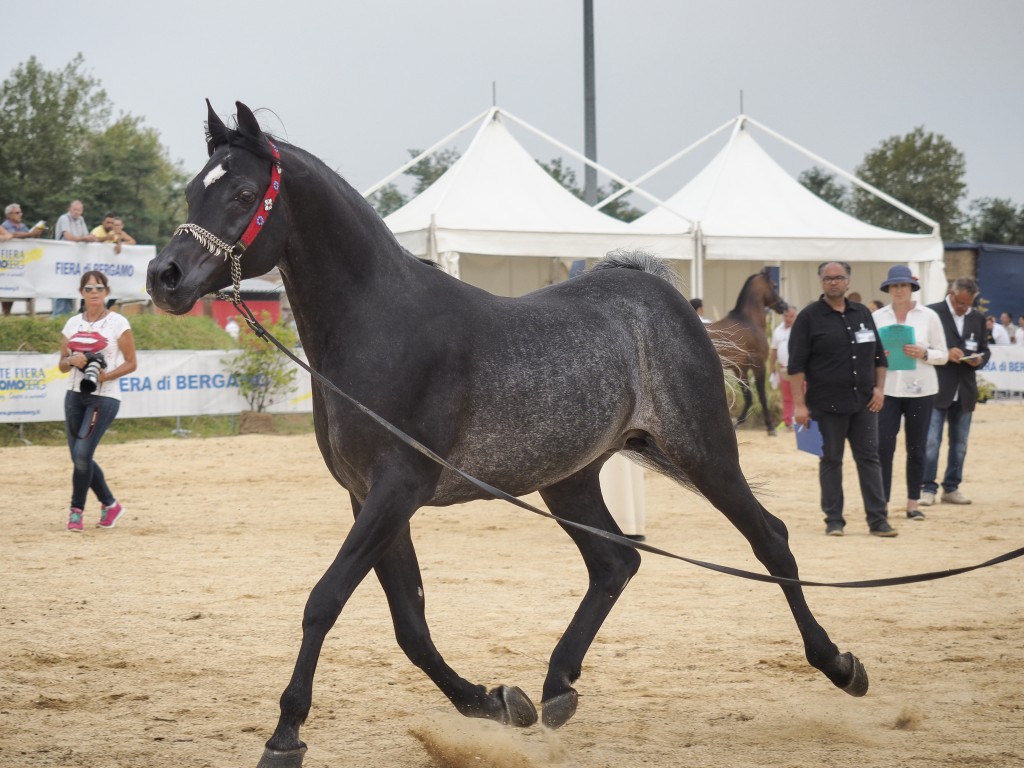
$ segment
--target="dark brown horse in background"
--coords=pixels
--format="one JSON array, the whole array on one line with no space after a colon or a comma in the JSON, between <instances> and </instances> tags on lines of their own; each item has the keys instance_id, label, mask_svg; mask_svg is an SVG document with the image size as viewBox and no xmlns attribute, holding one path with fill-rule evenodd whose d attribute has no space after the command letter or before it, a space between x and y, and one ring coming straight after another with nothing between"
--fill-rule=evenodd
<instances>
[{"instance_id":1,"label":"dark brown horse in background","mask_svg":"<svg viewBox=\"0 0 1024 768\"><path fill-rule=\"evenodd\" d=\"M752 404L752 394L749 380L752 373L769 436L775 436L775 429L767 400L765 386L766 362L769 355L769 343L766 331L766 307L782 315L788 306L780 296L767 268L747 279L739 294L736 305L723 319L708 325L708 330L726 370L736 375L739 380L744 402L743 410L736 421L737 427L745 422Z\"/></svg>"}]
</instances>

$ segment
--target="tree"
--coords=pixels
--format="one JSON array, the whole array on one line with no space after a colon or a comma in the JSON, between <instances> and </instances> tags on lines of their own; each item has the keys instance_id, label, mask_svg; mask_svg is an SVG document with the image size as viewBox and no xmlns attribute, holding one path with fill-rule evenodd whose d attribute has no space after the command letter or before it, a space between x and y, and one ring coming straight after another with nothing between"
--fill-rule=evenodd
<instances>
[{"instance_id":1,"label":"tree","mask_svg":"<svg viewBox=\"0 0 1024 768\"><path fill-rule=\"evenodd\" d=\"M414 197L424 191L436 181L453 165L462 157L457 149L449 148L434 153L420 161L405 172L406 175L411 176L417 179L413 192ZM412 149L409 152L411 157L417 157L423 150Z\"/></svg>"},{"instance_id":2,"label":"tree","mask_svg":"<svg viewBox=\"0 0 1024 768\"><path fill-rule=\"evenodd\" d=\"M575 170L566 166L562 158L557 157L546 163L538 161L542 168L566 189L581 200L585 198L584 191L578 184ZM625 202L625 195L620 197L601 208L601 212L626 222L632 221L642 215L642 211ZM597 188L597 200L602 200L618 191L623 185L612 180L609 185Z\"/></svg>"},{"instance_id":3,"label":"tree","mask_svg":"<svg viewBox=\"0 0 1024 768\"><path fill-rule=\"evenodd\" d=\"M34 56L14 69L0 89L0 206L18 200L26 213L25 220L46 218L52 226L56 218L65 211L81 177L81 162L90 134L102 128L110 113L109 102L98 81L82 73L84 60L80 53L62 70L46 71Z\"/></svg>"},{"instance_id":4,"label":"tree","mask_svg":"<svg viewBox=\"0 0 1024 768\"><path fill-rule=\"evenodd\" d=\"M1011 200L1000 198L983 198L972 201L970 208L970 214L966 230L967 239L975 242L995 244L1024 244L1024 204L1018 209Z\"/></svg>"},{"instance_id":5,"label":"tree","mask_svg":"<svg viewBox=\"0 0 1024 768\"><path fill-rule=\"evenodd\" d=\"M243 327L238 341L241 351L226 358L222 361L228 371L236 378L240 393L253 411L262 412L279 398L291 391L297 370L291 360L276 347L264 339L259 337L247 327ZM269 313L264 311L259 319L261 324L286 347L294 348L299 340L292 325L279 321L271 324Z\"/></svg>"},{"instance_id":6,"label":"tree","mask_svg":"<svg viewBox=\"0 0 1024 768\"><path fill-rule=\"evenodd\" d=\"M84 60L80 53L61 70L45 71L34 56L16 68L0 87L0 205L20 201L28 220L46 219L51 227L75 197L85 203L87 220L96 223L106 211L125 217L126 229L141 243L155 243L167 238L184 216L182 192L187 177L183 171L170 162L155 130L145 127L141 118L123 115L111 124L112 105L98 80L83 74Z\"/></svg>"},{"instance_id":7,"label":"tree","mask_svg":"<svg viewBox=\"0 0 1024 768\"><path fill-rule=\"evenodd\" d=\"M842 211L846 210L848 190L844 185L838 182L835 175L818 166L815 166L802 172L798 178L799 182L806 188L820 198L834 207Z\"/></svg>"},{"instance_id":8,"label":"tree","mask_svg":"<svg viewBox=\"0 0 1024 768\"><path fill-rule=\"evenodd\" d=\"M413 197L424 191L442 176L461 156L457 149L449 148L435 153L423 159L405 171L405 175L412 177L416 180L413 191ZM410 199L393 183L389 183L377 190L368 200L382 218L406 204ZM413 159L423 152L419 149L408 149L409 154Z\"/></svg>"},{"instance_id":9,"label":"tree","mask_svg":"<svg viewBox=\"0 0 1024 768\"><path fill-rule=\"evenodd\" d=\"M404 195L394 183L388 183L372 194L367 200L374 208L382 218L399 209L408 202L408 198Z\"/></svg>"},{"instance_id":10,"label":"tree","mask_svg":"<svg viewBox=\"0 0 1024 768\"><path fill-rule=\"evenodd\" d=\"M94 133L88 138L82 160L82 178L80 196L95 220L105 212L112 212L125 218L126 228L139 243L155 243L167 238L185 217L183 190L188 178L183 170L169 160L156 131L143 125L141 118L125 115L103 131Z\"/></svg>"},{"instance_id":11,"label":"tree","mask_svg":"<svg viewBox=\"0 0 1024 768\"><path fill-rule=\"evenodd\" d=\"M867 155L856 171L858 177L894 198L938 222L942 236L947 240L957 239L963 218L959 206L966 190L964 155L950 142L941 135L927 132L920 125L907 135L890 137ZM851 194L851 212L859 218L881 227L907 232L928 233L929 227L866 191L856 187Z\"/></svg>"}]
</instances>

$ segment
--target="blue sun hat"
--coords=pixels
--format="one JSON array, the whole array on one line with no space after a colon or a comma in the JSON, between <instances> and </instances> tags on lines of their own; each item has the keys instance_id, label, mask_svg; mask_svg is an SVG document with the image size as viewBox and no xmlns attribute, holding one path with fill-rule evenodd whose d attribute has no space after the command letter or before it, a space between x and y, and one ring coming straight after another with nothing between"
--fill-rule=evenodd
<instances>
[{"instance_id":1,"label":"blue sun hat","mask_svg":"<svg viewBox=\"0 0 1024 768\"><path fill-rule=\"evenodd\" d=\"M886 279L882 282L880 287L883 292L889 293L889 286L897 284L910 284L912 292L920 291L920 286L917 277L913 275L909 267L902 265L897 265L890 268Z\"/></svg>"}]
</instances>

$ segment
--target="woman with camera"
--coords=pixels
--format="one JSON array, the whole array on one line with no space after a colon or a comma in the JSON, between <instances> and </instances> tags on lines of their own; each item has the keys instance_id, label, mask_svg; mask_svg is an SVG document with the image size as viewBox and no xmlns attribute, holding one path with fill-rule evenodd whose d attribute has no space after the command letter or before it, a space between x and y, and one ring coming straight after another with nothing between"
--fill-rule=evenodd
<instances>
[{"instance_id":1,"label":"woman with camera","mask_svg":"<svg viewBox=\"0 0 1024 768\"><path fill-rule=\"evenodd\" d=\"M137 370L134 337L128 319L104 306L110 288L107 276L100 271L86 271L80 280L80 293L84 301L83 311L69 319L63 329L59 367L62 372L71 371L70 385L65 397L66 434L73 463L72 490L67 530L77 532L83 531L83 516L88 492L91 488L102 505L99 528L113 528L123 510L108 487L103 472L93 457L100 440L116 417L120 404L120 391L116 379Z\"/></svg>"}]
</instances>

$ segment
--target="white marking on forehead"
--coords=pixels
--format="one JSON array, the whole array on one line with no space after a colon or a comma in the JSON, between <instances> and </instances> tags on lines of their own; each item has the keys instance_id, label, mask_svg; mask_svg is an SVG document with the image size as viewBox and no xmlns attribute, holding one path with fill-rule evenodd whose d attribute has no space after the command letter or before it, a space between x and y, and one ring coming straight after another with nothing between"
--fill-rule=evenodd
<instances>
[{"instance_id":1,"label":"white marking on forehead","mask_svg":"<svg viewBox=\"0 0 1024 768\"><path fill-rule=\"evenodd\" d=\"M214 183L224 176L227 172L226 162L225 162L210 170L203 180L204 188L209 188Z\"/></svg>"}]
</instances>

